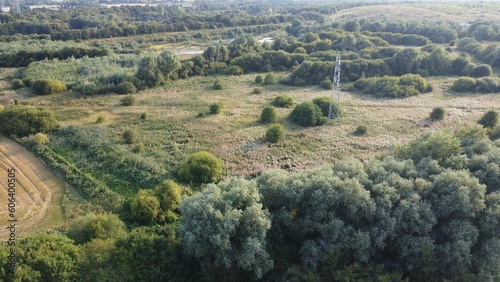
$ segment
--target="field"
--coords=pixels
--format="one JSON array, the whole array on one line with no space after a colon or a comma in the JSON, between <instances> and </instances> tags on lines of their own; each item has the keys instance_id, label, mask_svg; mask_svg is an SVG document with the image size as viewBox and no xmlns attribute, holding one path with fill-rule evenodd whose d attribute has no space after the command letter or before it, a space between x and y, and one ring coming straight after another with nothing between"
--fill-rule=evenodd
<instances>
[{"instance_id":1,"label":"field","mask_svg":"<svg viewBox=\"0 0 500 282\"><path fill-rule=\"evenodd\" d=\"M17 219L16 226L16 237L23 237L36 230L45 230L63 223L63 215L61 202L63 195L64 187L54 175L47 169L43 163L31 153L18 144L4 137L0 137L0 185L4 188L0 190L1 204L0 215L3 219L8 219L7 203L7 169L13 168L16 172L16 208L15 219ZM8 236L9 230L4 227L0 229L0 236L4 241ZM7 225L6 220L3 224Z\"/></svg>"},{"instance_id":2,"label":"field","mask_svg":"<svg viewBox=\"0 0 500 282\"><path fill-rule=\"evenodd\" d=\"M392 4L371 6L359 7L341 11L331 16L332 20L359 19L380 19L403 20L427 20L432 21L439 20L446 21L471 22L476 19L487 20L497 20L500 13L500 6L499 2L482 3L454 3L412 4Z\"/></svg>"},{"instance_id":3,"label":"field","mask_svg":"<svg viewBox=\"0 0 500 282\"><path fill-rule=\"evenodd\" d=\"M133 146L122 143L121 134L127 129L138 131L138 143L144 143L145 151L142 155L166 167L173 175L179 162L192 153L201 150L208 150L224 160L227 176L255 176L268 169L284 169L290 171L299 171L329 163L335 163L338 159L349 156L368 160L412 139L427 131L436 131L446 127L453 130L473 123L490 108L500 109L500 96L491 94L487 95L474 94L464 95L453 95L446 91L454 78L434 78L429 80L434 87L434 92L404 99L376 99L359 94L342 91L340 99L347 115L339 120L334 120L326 126L310 128L299 127L289 122L287 117L291 109L279 109L279 116L287 130L285 141L278 144L265 143L262 139L267 127L257 122L261 111L276 95L284 93L293 97L298 103L322 96L330 96L332 92L316 87L298 88L276 84L263 87L263 94L252 94L252 89L258 86L253 81L257 74L219 77L225 88L220 91L211 90L212 77L197 77L172 82L162 88L143 91L136 94L137 104L129 107L120 106L121 95L109 95L97 97L76 97L66 94L44 97L32 97L20 100L24 103L48 106L54 110L63 126L71 125L97 127L108 133L115 145L130 152ZM427 118L434 107L444 107L448 114L444 121L431 123ZM222 114L197 117L199 113L207 112L209 105L214 102L223 102ZM356 127L363 124L369 127L368 135L360 137L353 135ZM104 117L106 121L100 125L95 123L98 116ZM142 120L138 117L144 112L148 114L148 120Z\"/></svg>"}]
</instances>

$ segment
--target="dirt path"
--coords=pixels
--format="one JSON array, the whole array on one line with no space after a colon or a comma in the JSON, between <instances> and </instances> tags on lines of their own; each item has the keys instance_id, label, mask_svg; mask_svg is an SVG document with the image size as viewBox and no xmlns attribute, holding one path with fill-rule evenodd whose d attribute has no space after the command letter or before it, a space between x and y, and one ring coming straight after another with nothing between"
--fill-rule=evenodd
<instances>
[{"instance_id":1,"label":"dirt path","mask_svg":"<svg viewBox=\"0 0 500 282\"><path fill-rule=\"evenodd\" d=\"M16 187L15 195L16 203L15 211L16 225L16 237L20 238L25 236L29 232L42 228L52 226L61 222L63 218L61 206L61 199L63 194L64 188L55 176L50 172L42 161L23 147L16 143L0 135L0 241L5 241L9 236L7 228L8 210L8 195L7 191L8 169L15 169Z\"/></svg>"}]
</instances>

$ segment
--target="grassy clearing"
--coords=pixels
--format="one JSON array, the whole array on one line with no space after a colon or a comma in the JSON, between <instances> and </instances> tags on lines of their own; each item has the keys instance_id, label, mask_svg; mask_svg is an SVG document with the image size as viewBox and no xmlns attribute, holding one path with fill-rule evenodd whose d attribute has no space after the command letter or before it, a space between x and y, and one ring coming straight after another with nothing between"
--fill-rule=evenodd
<instances>
[{"instance_id":1,"label":"grassy clearing","mask_svg":"<svg viewBox=\"0 0 500 282\"><path fill-rule=\"evenodd\" d=\"M322 127L304 128L291 124L286 117L292 109L278 109L278 119L286 128L285 140L277 144L266 143L262 140L268 126L258 123L260 112L275 96L285 93L293 97L297 103L308 101L320 96L330 96L331 92L318 87L298 88L275 84L263 87L263 94L252 94L256 74L237 77L227 76L218 77L225 89L218 91L210 89L216 77L197 77L172 82L164 87L136 93L137 105L129 107L120 106L120 95L83 98L68 97L63 94L49 97L33 97L26 100L28 104L49 106L54 109L63 126L72 125L82 125L99 127L105 131L115 146L131 152L133 145L124 144L121 140L121 133L130 128L138 133L138 143L144 143L145 151L140 155L166 168L170 175L174 175L178 163L194 152L206 150L221 158L226 168L226 176L252 176L268 169L302 170L332 162L346 156L352 156L366 160L391 148L414 138L423 132L438 130L442 128L456 128L473 123L489 108L500 108L500 97L496 95L452 95L446 91L454 78L434 78L429 81L434 87L434 92L404 99L378 99L353 93L342 92L341 101L346 113L345 117ZM448 115L445 121L430 123L427 119L434 106L446 108ZM199 113L206 113L213 102L223 103L222 114L197 117ZM365 124L370 132L361 138L353 133L360 124ZM105 123L95 124L96 116L105 116ZM146 120L140 119L140 115L145 112L149 115Z\"/></svg>"}]
</instances>

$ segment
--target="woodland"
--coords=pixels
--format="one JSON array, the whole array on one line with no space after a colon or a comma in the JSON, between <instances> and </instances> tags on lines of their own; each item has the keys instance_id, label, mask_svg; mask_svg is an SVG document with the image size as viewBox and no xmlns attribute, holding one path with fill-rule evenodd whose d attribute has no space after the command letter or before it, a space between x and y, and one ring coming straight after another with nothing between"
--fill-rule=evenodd
<instances>
[{"instance_id":1,"label":"woodland","mask_svg":"<svg viewBox=\"0 0 500 282\"><path fill-rule=\"evenodd\" d=\"M500 77L500 4L496 2L387 2L213 1L197 0L184 7L181 1L164 4L103 7L94 1L71 1L55 10L27 8L0 14L0 133L36 154L65 187L51 204L60 208L62 213L48 212L50 228L37 228L20 234L15 246L16 262L12 272L11 246L0 245L0 281L492 281L500 281ZM340 84L334 83L335 58L340 57ZM409 14L419 8L423 15Z\"/></svg>"}]
</instances>

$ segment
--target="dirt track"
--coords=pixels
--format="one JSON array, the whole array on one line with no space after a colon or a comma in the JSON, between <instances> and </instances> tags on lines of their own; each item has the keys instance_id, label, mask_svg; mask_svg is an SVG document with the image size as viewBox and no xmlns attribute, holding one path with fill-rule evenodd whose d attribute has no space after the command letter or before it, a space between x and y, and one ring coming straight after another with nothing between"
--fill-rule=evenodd
<instances>
[{"instance_id":1,"label":"dirt track","mask_svg":"<svg viewBox=\"0 0 500 282\"><path fill-rule=\"evenodd\" d=\"M8 224L8 207L7 182L8 176L7 169L15 168L16 188L15 194L16 204L16 238L24 237L27 233L43 227L47 227L53 224L57 221L62 218L60 202L63 188L57 179L46 167L43 162L30 152L18 144L4 137L0 136L0 237L0 241L5 241L9 236L7 228Z\"/></svg>"}]
</instances>

